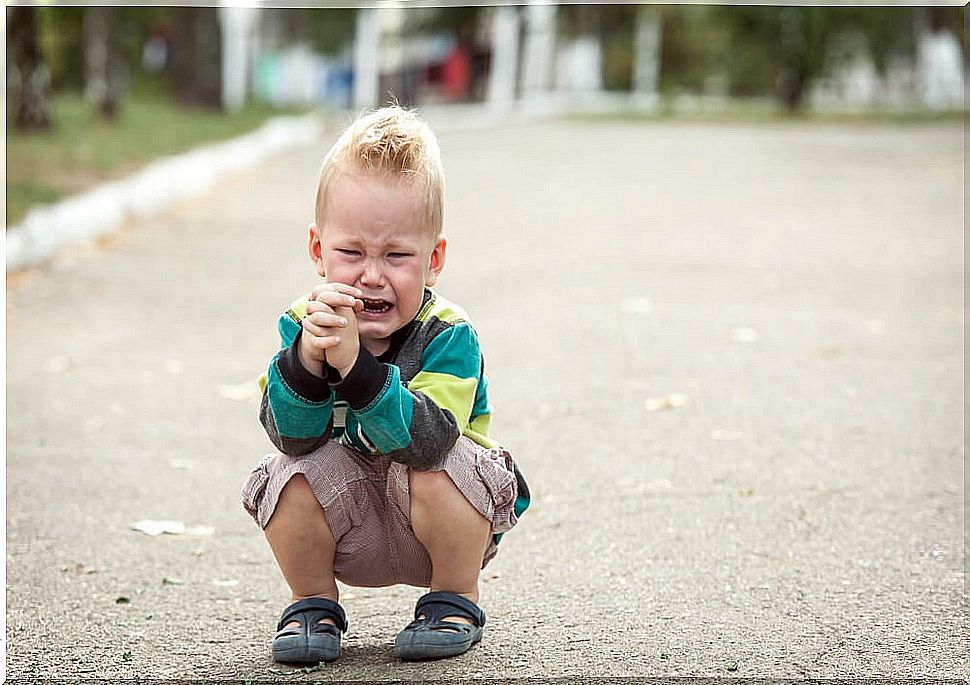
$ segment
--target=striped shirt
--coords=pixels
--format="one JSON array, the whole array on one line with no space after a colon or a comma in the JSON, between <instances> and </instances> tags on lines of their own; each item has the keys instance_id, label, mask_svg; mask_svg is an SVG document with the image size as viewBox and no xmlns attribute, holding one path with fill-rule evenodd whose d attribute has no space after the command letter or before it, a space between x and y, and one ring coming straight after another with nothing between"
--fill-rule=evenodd
<instances>
[{"instance_id":1,"label":"striped shirt","mask_svg":"<svg viewBox=\"0 0 970 685\"><path fill-rule=\"evenodd\" d=\"M272 442L281 452L292 455L307 454L331 438L363 454L383 454L399 462L418 469L433 468L453 446L461 434L487 448L497 446L488 436L492 408L488 399L488 382L477 334L460 308L426 288L422 305L414 319L392 335L389 349L377 358L361 346L356 364L344 379L326 365L324 379L312 374L301 365L297 351L308 301L305 297L293 303L277 322L283 347L273 358L266 373L259 378L262 395L260 418Z\"/></svg>"}]
</instances>

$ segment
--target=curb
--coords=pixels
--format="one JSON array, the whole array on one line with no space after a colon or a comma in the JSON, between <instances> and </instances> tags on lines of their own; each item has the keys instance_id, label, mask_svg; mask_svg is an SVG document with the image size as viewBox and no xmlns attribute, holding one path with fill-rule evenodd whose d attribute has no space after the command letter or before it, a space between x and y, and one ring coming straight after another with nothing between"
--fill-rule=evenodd
<instances>
[{"instance_id":1,"label":"curb","mask_svg":"<svg viewBox=\"0 0 970 685\"><path fill-rule=\"evenodd\" d=\"M278 117L271 119L252 132L225 142L208 145L152 162L131 177L118 181L106 183L57 203L31 209L21 224L9 228L6 233L6 273L40 264L58 250L119 229L126 220L160 213L175 203L204 195L222 179L243 169L254 166L269 156L291 146L316 140L323 130L323 120L314 114L297 117Z\"/></svg>"}]
</instances>

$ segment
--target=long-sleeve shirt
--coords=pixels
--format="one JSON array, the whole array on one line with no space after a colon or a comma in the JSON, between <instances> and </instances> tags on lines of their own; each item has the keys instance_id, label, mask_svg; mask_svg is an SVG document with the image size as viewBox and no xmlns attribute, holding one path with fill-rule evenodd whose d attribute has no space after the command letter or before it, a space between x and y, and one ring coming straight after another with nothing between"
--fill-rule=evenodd
<instances>
[{"instance_id":1,"label":"long-sleeve shirt","mask_svg":"<svg viewBox=\"0 0 970 685\"><path fill-rule=\"evenodd\" d=\"M273 444L283 453L296 455L308 453L332 438L363 454L380 454L417 469L432 469L464 434L487 449L496 445L488 436L492 409L488 399L488 382L477 335L463 310L426 288L421 309L412 321L392 335L389 349L377 358L361 346L357 361L344 379L325 365L325 378L317 377L302 366L297 351L308 302L305 297L295 301L279 319L278 326L283 348L275 355L260 380L262 395L260 418Z\"/></svg>"}]
</instances>

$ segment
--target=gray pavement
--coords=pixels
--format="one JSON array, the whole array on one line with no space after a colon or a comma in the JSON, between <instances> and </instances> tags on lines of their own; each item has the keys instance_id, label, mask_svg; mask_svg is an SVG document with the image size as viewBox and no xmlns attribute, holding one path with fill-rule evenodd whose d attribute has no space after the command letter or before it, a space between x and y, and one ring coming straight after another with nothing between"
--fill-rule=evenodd
<instances>
[{"instance_id":1,"label":"gray pavement","mask_svg":"<svg viewBox=\"0 0 970 685\"><path fill-rule=\"evenodd\" d=\"M304 244L316 170L333 136L232 179L209 196L7 281L7 676L362 680L550 676L968 677L964 541L963 132L956 126L887 128L590 123L522 123L489 130L443 130L450 256L439 290L469 310L483 340L496 410L493 434L513 449L534 490L534 503L481 578L488 625L484 643L464 657L427 664L397 663L391 646L420 588L345 589L351 627L340 662L309 674L283 674L269 659L269 639L288 594L266 544L237 501L248 468L270 447L258 424L254 380L276 348L275 319L281 308L315 282ZM128 529L140 519L171 519L215 528L212 536L150 536Z\"/></svg>"}]
</instances>

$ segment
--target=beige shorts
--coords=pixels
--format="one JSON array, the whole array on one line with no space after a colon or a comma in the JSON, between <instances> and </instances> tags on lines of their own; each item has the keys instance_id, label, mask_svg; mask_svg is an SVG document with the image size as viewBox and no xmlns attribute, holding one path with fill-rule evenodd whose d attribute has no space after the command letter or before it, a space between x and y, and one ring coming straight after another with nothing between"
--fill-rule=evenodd
<instances>
[{"instance_id":1,"label":"beige shorts","mask_svg":"<svg viewBox=\"0 0 970 685\"><path fill-rule=\"evenodd\" d=\"M332 440L313 452L299 456L269 453L252 471L243 489L243 506L264 530L273 515L281 490L294 474L304 474L324 512L337 544L334 565L335 576L347 585L374 587L403 583L428 588L431 577L431 563L428 554L413 532L409 516L408 467L382 456L373 457L360 454ZM511 456L502 448L487 449L462 436L440 466L475 509L491 522L493 534L504 533L517 523L514 511L517 489ZM497 548L493 537L484 555L482 567L496 555Z\"/></svg>"}]
</instances>

